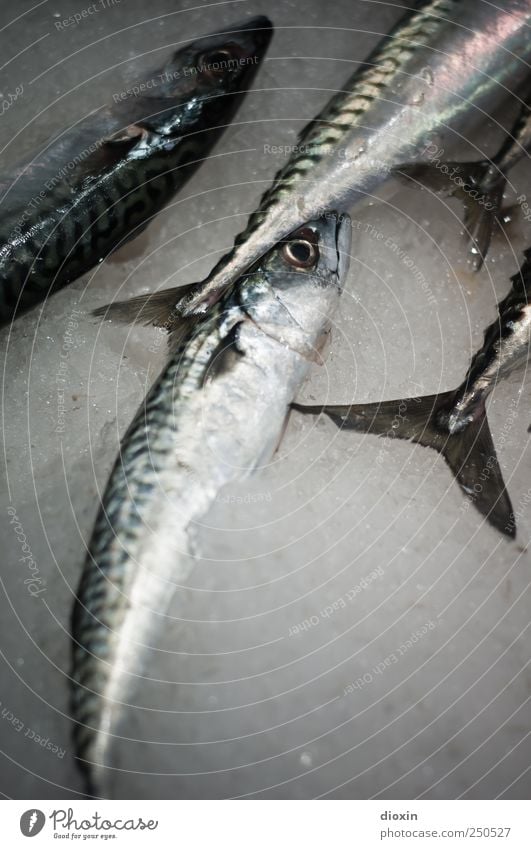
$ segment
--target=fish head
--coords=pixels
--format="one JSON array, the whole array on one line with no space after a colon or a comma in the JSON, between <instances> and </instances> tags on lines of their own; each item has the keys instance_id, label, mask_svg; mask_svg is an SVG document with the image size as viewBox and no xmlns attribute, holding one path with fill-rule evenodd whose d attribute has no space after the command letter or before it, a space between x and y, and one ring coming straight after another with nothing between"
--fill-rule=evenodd
<instances>
[{"instance_id":1,"label":"fish head","mask_svg":"<svg viewBox=\"0 0 531 849\"><path fill-rule=\"evenodd\" d=\"M152 129L167 136L178 135L191 129L195 131L219 125L226 125L249 87L266 52L272 36L272 24L266 16L256 16L244 22L232 24L226 31L200 38L174 53L165 65L152 75L150 86L145 88L143 105L155 109L144 123Z\"/></svg>"},{"instance_id":2,"label":"fish head","mask_svg":"<svg viewBox=\"0 0 531 849\"><path fill-rule=\"evenodd\" d=\"M349 265L352 228L349 215L329 212L320 218L306 224L277 245L257 266L246 279L240 291L240 301L248 314L265 332L302 354L319 360L318 351L330 328L331 320L337 306Z\"/></svg>"}]
</instances>

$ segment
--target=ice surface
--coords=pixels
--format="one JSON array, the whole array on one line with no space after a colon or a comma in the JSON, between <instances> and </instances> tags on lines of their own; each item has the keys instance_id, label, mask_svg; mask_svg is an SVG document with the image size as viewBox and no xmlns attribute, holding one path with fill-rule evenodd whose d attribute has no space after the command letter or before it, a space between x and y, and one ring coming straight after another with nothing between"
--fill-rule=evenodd
<instances>
[{"instance_id":1,"label":"ice surface","mask_svg":"<svg viewBox=\"0 0 531 849\"><path fill-rule=\"evenodd\" d=\"M226 797L443 798L528 797L529 746L527 604L531 510L529 483L529 381L522 373L496 388L488 410L500 461L519 520L516 541L503 540L464 499L443 461L427 448L337 431L330 422L292 415L280 450L254 478L224 492L197 532L200 554L187 586L176 594L167 628L123 728L115 753L115 797ZM3 506L1 749L1 792L19 798L74 797L83 790L72 755L68 701L69 617L98 501L124 432L165 357L150 351L158 331L97 324L88 312L110 300L202 278L229 245L283 158L264 154L264 144L288 145L351 71L398 16L393 4L350 2L321 3L249 2L242 7L155 0L149 5L136 0L100 12L61 33L54 25L56 5L3 0L0 25L27 9L27 16L5 30L6 91L23 82L25 94L2 116L6 166L109 98L143 68L154 66L171 46L246 15L268 12L277 27L270 53L243 108L210 159L148 231L135 242L1 334L5 363L2 398L7 486ZM460 231L460 207L394 183L383 196L353 210L353 261L325 366L315 367L299 398L317 402L374 400L448 390L459 383L531 239L518 220L495 238L487 264L477 276L467 269ZM38 568L38 597L31 597L24 582L30 575L14 530L12 505ZM507 202L531 188L527 162L512 173ZM482 153L493 153L501 136L490 124L471 138ZM420 278L374 235L381 231L416 262ZM61 749L56 753L35 741L36 733ZM68 15L84 7L83 0L69 0ZM417 629L423 635L408 647L406 642ZM47 33L30 51L18 52ZM419 281L429 283L431 301ZM294 632L307 619L312 627Z\"/></svg>"}]
</instances>

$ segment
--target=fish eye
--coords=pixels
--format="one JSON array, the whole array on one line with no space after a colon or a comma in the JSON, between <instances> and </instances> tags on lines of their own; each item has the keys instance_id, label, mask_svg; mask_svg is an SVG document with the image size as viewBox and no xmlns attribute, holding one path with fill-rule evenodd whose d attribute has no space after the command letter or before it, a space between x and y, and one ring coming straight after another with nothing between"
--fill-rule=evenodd
<instances>
[{"instance_id":1,"label":"fish eye","mask_svg":"<svg viewBox=\"0 0 531 849\"><path fill-rule=\"evenodd\" d=\"M318 250L315 245L307 241L301 239L297 239L287 243L283 247L283 255L285 260L291 265L297 268L305 269L314 266L318 258Z\"/></svg>"},{"instance_id":2,"label":"fish eye","mask_svg":"<svg viewBox=\"0 0 531 849\"><path fill-rule=\"evenodd\" d=\"M206 53L201 56L199 64L206 75L212 77L222 77L232 67L228 63L234 62L234 56L230 49L226 48L218 48Z\"/></svg>"}]
</instances>

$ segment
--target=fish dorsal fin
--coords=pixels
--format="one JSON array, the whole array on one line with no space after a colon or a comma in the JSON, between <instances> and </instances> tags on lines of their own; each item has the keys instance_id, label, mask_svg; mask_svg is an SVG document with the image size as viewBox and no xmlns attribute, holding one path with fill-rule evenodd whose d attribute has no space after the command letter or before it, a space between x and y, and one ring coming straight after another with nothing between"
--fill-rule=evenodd
<instances>
[{"instance_id":1,"label":"fish dorsal fin","mask_svg":"<svg viewBox=\"0 0 531 849\"><path fill-rule=\"evenodd\" d=\"M176 287L156 292L138 296L122 301L115 301L98 308L93 311L94 316L127 324L140 323L147 326L165 327L171 320L171 316L176 304L183 295L185 287Z\"/></svg>"},{"instance_id":2,"label":"fish dorsal fin","mask_svg":"<svg viewBox=\"0 0 531 849\"><path fill-rule=\"evenodd\" d=\"M121 301L116 301L98 308L91 313L96 317L125 324L132 324L139 323L145 326L155 326L167 331L170 336L170 344L173 349L192 329L197 320L196 316L183 316L177 307L178 301L196 287L196 283L189 286L175 287Z\"/></svg>"}]
</instances>

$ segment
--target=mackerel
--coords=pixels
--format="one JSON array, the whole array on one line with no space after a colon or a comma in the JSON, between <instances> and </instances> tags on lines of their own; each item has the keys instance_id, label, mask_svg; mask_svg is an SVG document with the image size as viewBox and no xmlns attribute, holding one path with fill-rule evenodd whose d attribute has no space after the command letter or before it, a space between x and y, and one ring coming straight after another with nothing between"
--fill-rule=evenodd
<instances>
[{"instance_id":1,"label":"mackerel","mask_svg":"<svg viewBox=\"0 0 531 849\"><path fill-rule=\"evenodd\" d=\"M268 460L278 444L289 407L313 361L317 360L338 301L348 265L351 231L349 217L332 214L305 226L271 252L178 343L167 367L147 396L122 443L120 455L111 474L93 532L73 614L73 715L76 722L75 741L77 756L87 772L90 793L108 795L112 743L143 673L147 651L164 625L168 604L174 590L185 583L189 571L190 533L195 523L207 512L225 483L246 477ZM121 304L108 311L114 318L124 318Z\"/></svg>"}]
</instances>

